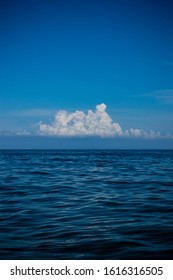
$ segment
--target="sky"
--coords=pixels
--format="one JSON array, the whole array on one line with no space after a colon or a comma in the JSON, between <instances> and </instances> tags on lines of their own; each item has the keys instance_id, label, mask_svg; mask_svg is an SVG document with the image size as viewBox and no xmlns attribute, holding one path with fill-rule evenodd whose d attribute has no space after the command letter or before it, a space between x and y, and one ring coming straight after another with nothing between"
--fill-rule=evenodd
<instances>
[{"instance_id":1,"label":"sky","mask_svg":"<svg viewBox=\"0 0 173 280\"><path fill-rule=\"evenodd\" d=\"M71 148L76 147L93 148L173 148L173 38L172 34L173 26L173 1L145 0L115 0L93 1L53 0L7 0L0 2L0 31L2 40L0 46L0 148Z\"/></svg>"}]
</instances>

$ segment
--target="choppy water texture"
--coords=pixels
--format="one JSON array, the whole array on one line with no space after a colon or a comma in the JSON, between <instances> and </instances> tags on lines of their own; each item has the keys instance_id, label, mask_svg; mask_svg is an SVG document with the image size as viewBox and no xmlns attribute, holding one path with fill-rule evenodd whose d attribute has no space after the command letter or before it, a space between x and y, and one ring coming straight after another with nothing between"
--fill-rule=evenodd
<instances>
[{"instance_id":1,"label":"choppy water texture","mask_svg":"<svg viewBox=\"0 0 173 280\"><path fill-rule=\"evenodd\" d=\"M0 259L7 259L173 259L173 151L54 151L45 151L0 151Z\"/></svg>"}]
</instances>

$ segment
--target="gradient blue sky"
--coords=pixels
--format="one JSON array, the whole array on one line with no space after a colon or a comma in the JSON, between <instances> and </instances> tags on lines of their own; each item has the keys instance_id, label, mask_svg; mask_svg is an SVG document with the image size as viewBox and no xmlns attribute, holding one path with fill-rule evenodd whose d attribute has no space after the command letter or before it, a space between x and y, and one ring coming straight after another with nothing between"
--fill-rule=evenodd
<instances>
[{"instance_id":1,"label":"gradient blue sky","mask_svg":"<svg viewBox=\"0 0 173 280\"><path fill-rule=\"evenodd\" d=\"M31 131L36 129L36 125L40 120L48 123L53 119L55 111L61 109L69 111L95 109L96 104L105 103L107 106L107 111L114 122L118 122L124 129L135 128L158 131L173 134L173 15L173 1L135 0L76 1L34 0L8 0L1 2L0 14L1 28L0 61L0 148L5 147L3 135L13 131L24 130ZM18 137L18 146L22 148L23 138ZM169 147L173 147L172 141L169 140ZM29 141L32 147L31 141L37 141L31 137ZM50 139L46 138L48 148ZM163 140L163 148L167 145ZM14 141L15 135L10 136ZM89 143L89 138L84 142ZM111 139L110 144L115 140Z\"/></svg>"}]
</instances>

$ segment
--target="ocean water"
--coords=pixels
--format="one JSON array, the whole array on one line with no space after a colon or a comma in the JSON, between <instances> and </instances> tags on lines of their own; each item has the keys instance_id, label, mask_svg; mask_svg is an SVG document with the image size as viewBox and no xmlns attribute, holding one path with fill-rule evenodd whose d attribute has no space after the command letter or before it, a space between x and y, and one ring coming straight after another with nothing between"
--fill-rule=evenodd
<instances>
[{"instance_id":1,"label":"ocean water","mask_svg":"<svg viewBox=\"0 0 173 280\"><path fill-rule=\"evenodd\" d=\"M119 151L109 150L35 150L2 150L0 154L0 259L7 259L132 259L173 259L173 151L145 150L141 151L131 150L123 150Z\"/></svg>"}]
</instances>

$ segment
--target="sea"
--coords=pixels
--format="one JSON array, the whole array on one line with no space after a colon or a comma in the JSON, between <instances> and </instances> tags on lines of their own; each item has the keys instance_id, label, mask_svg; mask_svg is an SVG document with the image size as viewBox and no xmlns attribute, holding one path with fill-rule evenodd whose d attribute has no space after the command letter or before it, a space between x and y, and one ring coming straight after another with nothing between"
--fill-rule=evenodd
<instances>
[{"instance_id":1,"label":"sea","mask_svg":"<svg viewBox=\"0 0 173 280\"><path fill-rule=\"evenodd\" d=\"M107 260L166 259L173 259L173 150L0 150L0 258L18 260L66 260Z\"/></svg>"}]
</instances>

